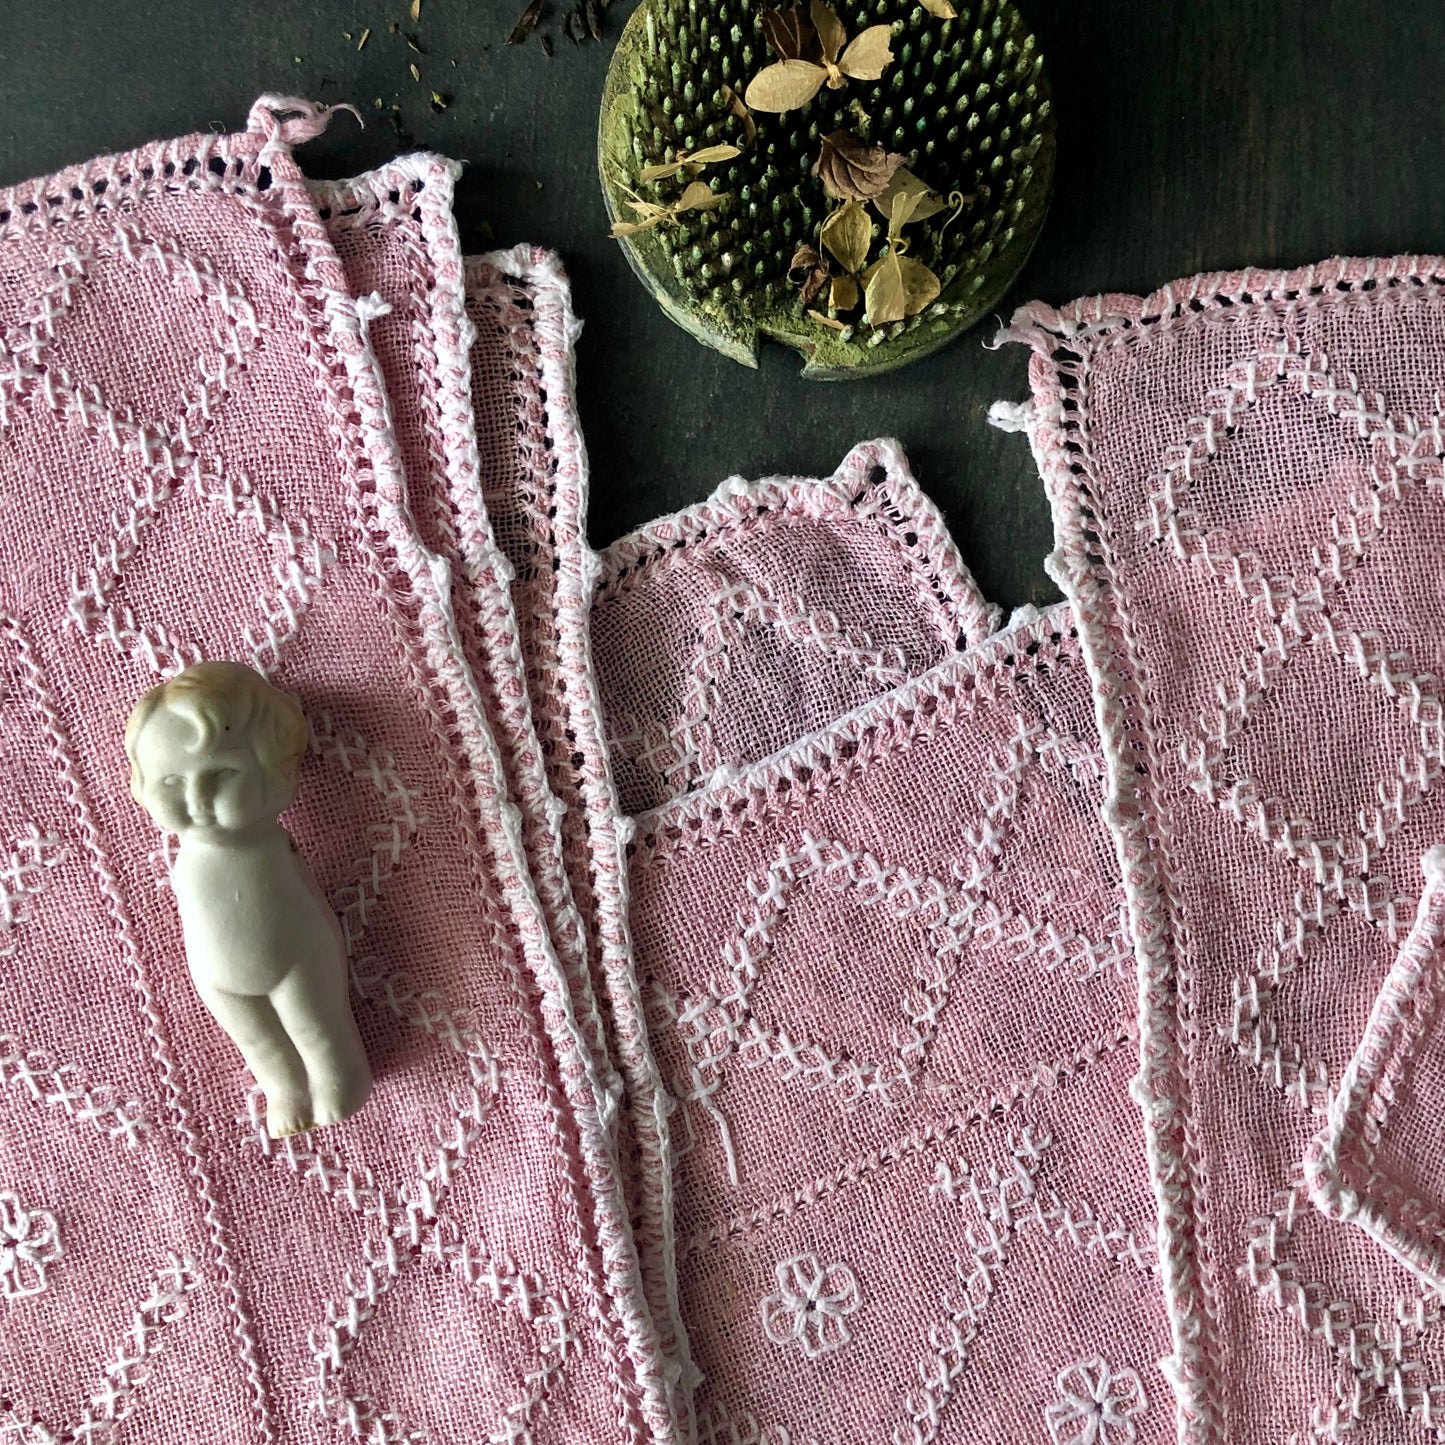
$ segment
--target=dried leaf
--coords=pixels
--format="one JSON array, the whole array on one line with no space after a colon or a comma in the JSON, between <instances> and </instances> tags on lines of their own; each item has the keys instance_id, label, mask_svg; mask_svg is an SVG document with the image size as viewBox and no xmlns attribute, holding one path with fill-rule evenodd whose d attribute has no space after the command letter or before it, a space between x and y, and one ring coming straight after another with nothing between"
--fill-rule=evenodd
<instances>
[{"instance_id":1,"label":"dried leaf","mask_svg":"<svg viewBox=\"0 0 1445 1445\"><path fill-rule=\"evenodd\" d=\"M891 221L894 203L901 195L918 196L917 201L908 217L909 221L923 220L948 209L948 203L917 176L905 167L901 167L895 172L884 191L875 198L874 206L885 219ZM906 221L891 229L898 230Z\"/></svg>"},{"instance_id":2,"label":"dried leaf","mask_svg":"<svg viewBox=\"0 0 1445 1445\"><path fill-rule=\"evenodd\" d=\"M829 281L829 264L812 245L805 245L798 248L791 261L789 271L789 282L800 288L800 300L804 307L809 306Z\"/></svg>"},{"instance_id":3,"label":"dried leaf","mask_svg":"<svg viewBox=\"0 0 1445 1445\"><path fill-rule=\"evenodd\" d=\"M957 12L950 0L920 0L923 8L931 14L942 19L957 19Z\"/></svg>"},{"instance_id":4,"label":"dried leaf","mask_svg":"<svg viewBox=\"0 0 1445 1445\"><path fill-rule=\"evenodd\" d=\"M757 135L756 125L747 106L729 85L725 84L721 88L721 95L731 114L741 122L748 145L756 145Z\"/></svg>"},{"instance_id":5,"label":"dried leaf","mask_svg":"<svg viewBox=\"0 0 1445 1445\"><path fill-rule=\"evenodd\" d=\"M847 312L856 309L861 299L857 278L852 275L834 277L830 291L830 308L835 311Z\"/></svg>"},{"instance_id":6,"label":"dried leaf","mask_svg":"<svg viewBox=\"0 0 1445 1445\"><path fill-rule=\"evenodd\" d=\"M852 273L861 270L866 261L872 238L872 224L865 209L857 201L847 201L828 216L821 228L821 239L823 244L837 259L845 271Z\"/></svg>"},{"instance_id":7,"label":"dried leaf","mask_svg":"<svg viewBox=\"0 0 1445 1445\"><path fill-rule=\"evenodd\" d=\"M774 9L764 11L760 19L765 38L780 59L811 59L820 56L816 36L799 6L795 4L786 11Z\"/></svg>"},{"instance_id":8,"label":"dried leaf","mask_svg":"<svg viewBox=\"0 0 1445 1445\"><path fill-rule=\"evenodd\" d=\"M812 168L812 173L820 178L829 198L865 201L878 196L885 190L905 158L900 154L887 152L882 145L867 145L850 133L841 129L822 139L819 156Z\"/></svg>"},{"instance_id":9,"label":"dried leaf","mask_svg":"<svg viewBox=\"0 0 1445 1445\"><path fill-rule=\"evenodd\" d=\"M703 165L714 164L735 158L741 153L740 148L729 143L722 143L703 148L690 154L687 164Z\"/></svg>"},{"instance_id":10,"label":"dried leaf","mask_svg":"<svg viewBox=\"0 0 1445 1445\"><path fill-rule=\"evenodd\" d=\"M359 51L364 48L368 41L371 33L370 27L363 30L357 43L356 49Z\"/></svg>"},{"instance_id":11,"label":"dried leaf","mask_svg":"<svg viewBox=\"0 0 1445 1445\"><path fill-rule=\"evenodd\" d=\"M506 44L513 45L521 43L532 33L541 17L545 0L529 0L506 40Z\"/></svg>"},{"instance_id":12,"label":"dried leaf","mask_svg":"<svg viewBox=\"0 0 1445 1445\"><path fill-rule=\"evenodd\" d=\"M866 272L864 297L867 319L872 326L879 326L902 320L921 311L935 300L941 292L941 283L928 267L915 259L891 250Z\"/></svg>"},{"instance_id":13,"label":"dried leaf","mask_svg":"<svg viewBox=\"0 0 1445 1445\"><path fill-rule=\"evenodd\" d=\"M410 17L413 22L419 21L421 9L422 0L411 0L410 11Z\"/></svg>"},{"instance_id":14,"label":"dried leaf","mask_svg":"<svg viewBox=\"0 0 1445 1445\"><path fill-rule=\"evenodd\" d=\"M843 74L851 78L873 80L880 78L893 56L890 45L891 27L887 25L875 25L861 32L847 47L837 65Z\"/></svg>"},{"instance_id":15,"label":"dried leaf","mask_svg":"<svg viewBox=\"0 0 1445 1445\"><path fill-rule=\"evenodd\" d=\"M614 221L609 234L614 239L632 235L655 228L668 219L668 215L665 211L662 215L647 218L638 222L631 222L620 220Z\"/></svg>"},{"instance_id":16,"label":"dried leaf","mask_svg":"<svg viewBox=\"0 0 1445 1445\"><path fill-rule=\"evenodd\" d=\"M708 165L732 159L741 153L739 148L730 144L721 144L703 148L695 152L681 152L673 163L646 167L639 174L639 181L652 181L672 177L684 169L695 175Z\"/></svg>"},{"instance_id":17,"label":"dried leaf","mask_svg":"<svg viewBox=\"0 0 1445 1445\"><path fill-rule=\"evenodd\" d=\"M790 59L778 62L765 68L751 81L745 94L746 103L754 110L780 114L804 105L818 92L827 76L827 71L804 60Z\"/></svg>"},{"instance_id":18,"label":"dried leaf","mask_svg":"<svg viewBox=\"0 0 1445 1445\"><path fill-rule=\"evenodd\" d=\"M808 310L807 316L825 327L839 331L847 330L847 324L816 310Z\"/></svg>"},{"instance_id":19,"label":"dried leaf","mask_svg":"<svg viewBox=\"0 0 1445 1445\"><path fill-rule=\"evenodd\" d=\"M846 31L836 12L822 0L812 0L810 7L810 17L822 49L824 61L829 64L835 64L846 40Z\"/></svg>"}]
</instances>

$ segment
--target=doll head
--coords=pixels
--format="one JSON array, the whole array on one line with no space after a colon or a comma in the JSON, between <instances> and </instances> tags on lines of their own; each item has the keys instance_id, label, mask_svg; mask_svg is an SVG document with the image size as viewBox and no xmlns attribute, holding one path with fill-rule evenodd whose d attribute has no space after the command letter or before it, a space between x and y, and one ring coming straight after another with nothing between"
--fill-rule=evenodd
<instances>
[{"instance_id":1,"label":"doll head","mask_svg":"<svg viewBox=\"0 0 1445 1445\"><path fill-rule=\"evenodd\" d=\"M194 830L235 831L274 816L290 804L295 792L299 762L307 744L308 727L298 704L246 665L219 661L198 663L143 695L132 711L125 731L125 746L131 762L131 794L164 829L182 834Z\"/></svg>"}]
</instances>

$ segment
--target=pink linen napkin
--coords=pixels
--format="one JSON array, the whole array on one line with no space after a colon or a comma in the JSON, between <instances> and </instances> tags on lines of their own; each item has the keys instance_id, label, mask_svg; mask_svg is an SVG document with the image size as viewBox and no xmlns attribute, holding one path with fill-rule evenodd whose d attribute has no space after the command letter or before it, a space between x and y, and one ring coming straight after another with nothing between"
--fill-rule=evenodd
<instances>
[{"instance_id":1,"label":"pink linen napkin","mask_svg":"<svg viewBox=\"0 0 1445 1445\"><path fill-rule=\"evenodd\" d=\"M95 162L0 194L0 945L0 1434L24 1441L147 1440L585 1441L666 1438L670 1427L633 1372L631 1335L612 1298L627 1240L598 1238L601 1126L568 984L518 870L519 840L484 702L462 658L449 574L413 508L366 329L377 308L359 307L288 146L324 123L313 108L262 98L244 135L195 136ZM171 846L130 800L120 734L130 703L158 678L203 655L249 660L301 697L314 734L289 826L337 906L351 951L357 1015L378 1078L374 1098L354 1121L277 1144L266 1138L240 1057L207 1016L187 978L167 870Z\"/></svg>"},{"instance_id":2,"label":"pink linen napkin","mask_svg":"<svg viewBox=\"0 0 1445 1445\"><path fill-rule=\"evenodd\" d=\"M1420 861L1445 835L1441 709L1442 390L1445 386L1445 262L1410 257L1195 277L1143 299L1116 295L1020 311L1010 334L1033 345L1031 435L1056 513L1058 574L1074 603L1099 705L1111 804L1138 957L1143 1103L1159 1220L1183 1441L1402 1440L1435 1436L1445 1415L1445 1333L1434 1288L1445 1170L1439 1145L1440 1055L1431 1007L1438 929L1438 879L1421 896Z\"/></svg>"},{"instance_id":3,"label":"pink linen napkin","mask_svg":"<svg viewBox=\"0 0 1445 1445\"><path fill-rule=\"evenodd\" d=\"M754 483L730 479L703 503L621 539L601 552L602 573L592 612L593 646L609 728L611 758L623 809L632 815L699 786L718 769L753 762L906 681L955 651L980 641L998 626L998 611L985 603L936 510L923 497L896 442L884 440L857 447L826 481L780 478Z\"/></svg>"},{"instance_id":4,"label":"pink linen napkin","mask_svg":"<svg viewBox=\"0 0 1445 1445\"><path fill-rule=\"evenodd\" d=\"M634 775L639 792L672 784L677 796L637 819L629 882L630 918L648 1025L673 1107L678 1293L699 1386L699 1439L711 1445L739 1442L1164 1441L1172 1428L1167 1385L1157 1366L1166 1338L1140 1129L1126 1086L1136 1066L1122 896L1100 819L1101 769L1086 677L1066 609L1031 615L960 654L954 618L987 616L935 510L917 491L895 444L860 446L830 480L729 484L715 499L608 549L595 614L596 667L616 736L675 734L698 716L685 705L724 597L737 598L744 577L790 602L778 615L730 605L748 619L714 653L718 684L807 699L803 737L759 759L743 733L710 779ZM885 637L900 649L900 685L882 689L862 655ZM817 715L830 697L844 705L870 698L840 718ZM887 491L902 507L881 526L877 498ZM641 618L657 618L663 641L642 643Z\"/></svg>"}]
</instances>

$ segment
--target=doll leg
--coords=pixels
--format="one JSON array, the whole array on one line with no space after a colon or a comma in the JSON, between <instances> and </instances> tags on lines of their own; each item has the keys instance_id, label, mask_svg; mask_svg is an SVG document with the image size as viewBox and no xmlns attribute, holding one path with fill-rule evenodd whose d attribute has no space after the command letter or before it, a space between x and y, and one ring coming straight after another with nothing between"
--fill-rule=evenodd
<instances>
[{"instance_id":1,"label":"doll leg","mask_svg":"<svg viewBox=\"0 0 1445 1445\"><path fill-rule=\"evenodd\" d=\"M351 1011L347 971L339 960L308 961L293 968L269 996L280 1020L306 1069L314 1121L318 1125L338 1122L359 1110L369 1096L372 1079L364 1049Z\"/></svg>"},{"instance_id":2,"label":"doll leg","mask_svg":"<svg viewBox=\"0 0 1445 1445\"><path fill-rule=\"evenodd\" d=\"M248 996L201 988L201 997L214 1017L237 1046L248 1068L265 1093L267 1105L267 1130L272 1139L299 1132L311 1127L314 1121L304 1065L270 1001L264 996Z\"/></svg>"}]
</instances>

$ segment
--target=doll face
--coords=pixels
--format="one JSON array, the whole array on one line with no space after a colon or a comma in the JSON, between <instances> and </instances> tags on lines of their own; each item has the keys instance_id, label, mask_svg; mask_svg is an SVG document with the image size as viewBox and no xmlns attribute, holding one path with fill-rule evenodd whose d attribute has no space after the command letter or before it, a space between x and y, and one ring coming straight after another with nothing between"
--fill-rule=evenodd
<instances>
[{"instance_id":1,"label":"doll face","mask_svg":"<svg viewBox=\"0 0 1445 1445\"><path fill-rule=\"evenodd\" d=\"M135 745L144 808L162 827L174 833L235 831L276 816L290 801L289 791L272 771L259 764L248 735L222 730L206 742L195 718L162 705L146 723Z\"/></svg>"}]
</instances>

